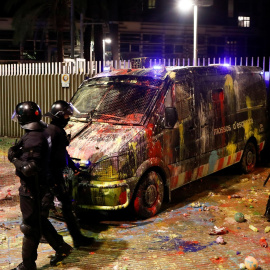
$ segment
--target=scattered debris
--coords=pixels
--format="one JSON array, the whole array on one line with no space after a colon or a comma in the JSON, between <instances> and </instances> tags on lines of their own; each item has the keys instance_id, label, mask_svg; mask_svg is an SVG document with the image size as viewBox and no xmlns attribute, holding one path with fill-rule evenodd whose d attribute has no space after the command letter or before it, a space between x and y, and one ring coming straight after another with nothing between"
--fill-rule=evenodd
<instances>
[{"instance_id":1,"label":"scattered debris","mask_svg":"<svg viewBox=\"0 0 270 270\"><path fill-rule=\"evenodd\" d=\"M243 197L237 194L232 194L234 195L229 195L228 197L229 199L234 198L241 198Z\"/></svg>"},{"instance_id":2,"label":"scattered debris","mask_svg":"<svg viewBox=\"0 0 270 270\"><path fill-rule=\"evenodd\" d=\"M223 238L224 237L221 236L217 237L216 242L216 243L224 245L225 243L226 245L226 243Z\"/></svg>"},{"instance_id":3,"label":"scattered debris","mask_svg":"<svg viewBox=\"0 0 270 270\"><path fill-rule=\"evenodd\" d=\"M244 263L240 263L239 268L240 269L246 269L246 267Z\"/></svg>"},{"instance_id":4,"label":"scattered debris","mask_svg":"<svg viewBox=\"0 0 270 270\"><path fill-rule=\"evenodd\" d=\"M235 221L236 221L240 223L244 222L245 220L244 214L239 212L235 213L234 217Z\"/></svg>"},{"instance_id":5,"label":"scattered debris","mask_svg":"<svg viewBox=\"0 0 270 270\"><path fill-rule=\"evenodd\" d=\"M211 230L209 234L212 235L222 235L228 233L227 229L224 227L220 227L214 226L214 229Z\"/></svg>"},{"instance_id":6,"label":"scattered debris","mask_svg":"<svg viewBox=\"0 0 270 270\"><path fill-rule=\"evenodd\" d=\"M270 226L267 226L267 228L266 226L264 230L265 232L266 233L270 232Z\"/></svg>"},{"instance_id":7,"label":"scattered debris","mask_svg":"<svg viewBox=\"0 0 270 270\"><path fill-rule=\"evenodd\" d=\"M249 225L249 228L255 232L256 232L260 231L255 227L253 225Z\"/></svg>"},{"instance_id":8,"label":"scattered debris","mask_svg":"<svg viewBox=\"0 0 270 270\"><path fill-rule=\"evenodd\" d=\"M268 244L265 238L263 237L260 239L260 243L261 247L267 248L268 246Z\"/></svg>"},{"instance_id":9,"label":"scattered debris","mask_svg":"<svg viewBox=\"0 0 270 270\"><path fill-rule=\"evenodd\" d=\"M1 225L0 223L0 228L1 228L5 230L10 230L10 228L5 226L5 224L3 222Z\"/></svg>"},{"instance_id":10,"label":"scattered debris","mask_svg":"<svg viewBox=\"0 0 270 270\"><path fill-rule=\"evenodd\" d=\"M256 259L255 258L251 256L247 256L245 259L245 267L250 270L256 270L258 267L258 263Z\"/></svg>"},{"instance_id":11,"label":"scattered debris","mask_svg":"<svg viewBox=\"0 0 270 270\"><path fill-rule=\"evenodd\" d=\"M198 208L202 206L199 202L195 202L197 203L193 203L192 202L191 207L196 208Z\"/></svg>"}]
</instances>

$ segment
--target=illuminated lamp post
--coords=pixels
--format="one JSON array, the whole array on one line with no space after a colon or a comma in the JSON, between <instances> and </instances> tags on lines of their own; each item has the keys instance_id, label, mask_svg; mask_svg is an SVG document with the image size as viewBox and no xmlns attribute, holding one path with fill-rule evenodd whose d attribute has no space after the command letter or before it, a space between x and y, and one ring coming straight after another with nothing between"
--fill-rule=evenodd
<instances>
[{"instance_id":1,"label":"illuminated lamp post","mask_svg":"<svg viewBox=\"0 0 270 270\"><path fill-rule=\"evenodd\" d=\"M193 5L194 18L194 22L193 41L193 65L196 66L197 66L197 58L198 60L197 54L198 50L197 49L197 40L198 16L198 6L203 6L205 7L213 5L213 0L181 0L178 2L178 6L180 10L187 11L191 9Z\"/></svg>"},{"instance_id":2,"label":"illuminated lamp post","mask_svg":"<svg viewBox=\"0 0 270 270\"><path fill-rule=\"evenodd\" d=\"M105 60L105 49L106 43L110 44L111 43L111 39L109 38L105 38L107 39L103 39L103 62L105 67L106 58Z\"/></svg>"}]
</instances>

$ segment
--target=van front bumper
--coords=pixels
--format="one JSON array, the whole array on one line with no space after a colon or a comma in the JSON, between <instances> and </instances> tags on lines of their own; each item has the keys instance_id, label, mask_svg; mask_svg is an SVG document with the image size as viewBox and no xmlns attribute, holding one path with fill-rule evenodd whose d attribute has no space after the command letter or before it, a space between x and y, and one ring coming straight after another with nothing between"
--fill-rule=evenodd
<instances>
[{"instance_id":1,"label":"van front bumper","mask_svg":"<svg viewBox=\"0 0 270 270\"><path fill-rule=\"evenodd\" d=\"M79 183L73 192L73 197L75 200L76 207L88 209L105 210L116 210L120 209L125 208L129 205L130 201L130 189L128 184L126 180L120 180L118 181L107 182L95 181L83 181Z\"/></svg>"}]
</instances>

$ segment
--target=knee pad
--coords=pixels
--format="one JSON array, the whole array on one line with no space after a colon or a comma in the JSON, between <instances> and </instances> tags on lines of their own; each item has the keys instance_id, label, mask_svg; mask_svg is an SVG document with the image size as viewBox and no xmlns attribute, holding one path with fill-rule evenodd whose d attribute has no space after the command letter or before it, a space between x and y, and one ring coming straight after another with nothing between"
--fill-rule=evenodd
<instances>
[{"instance_id":1,"label":"knee pad","mask_svg":"<svg viewBox=\"0 0 270 270\"><path fill-rule=\"evenodd\" d=\"M33 229L30 225L23 223L21 223L20 228L21 231L24 235L29 236L33 234L34 234L34 230Z\"/></svg>"}]
</instances>

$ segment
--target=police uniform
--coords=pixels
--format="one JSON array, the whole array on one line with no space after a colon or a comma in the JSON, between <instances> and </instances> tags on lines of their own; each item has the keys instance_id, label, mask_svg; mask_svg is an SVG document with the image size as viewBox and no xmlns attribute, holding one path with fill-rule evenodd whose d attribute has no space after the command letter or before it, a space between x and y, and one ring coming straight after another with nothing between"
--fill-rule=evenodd
<instances>
[{"instance_id":1,"label":"police uniform","mask_svg":"<svg viewBox=\"0 0 270 270\"><path fill-rule=\"evenodd\" d=\"M9 149L8 156L9 160L15 165L16 170L16 174L20 179L19 195L20 197L20 207L22 214L22 223L20 227L23 234L22 255L23 262L14 269L25 270L25 269L29 270L36 269L37 250L42 233L58 255L56 260L63 259L63 256L58 256L65 252L67 256L71 251L71 247L63 241L63 237L59 235L48 219L49 210L48 205L49 201L47 201L45 194L48 193L48 169L50 150L49 144L48 142L49 138L41 122L32 122L22 126L26 131L17 144ZM33 105L31 103L25 105Z\"/></svg>"},{"instance_id":2,"label":"police uniform","mask_svg":"<svg viewBox=\"0 0 270 270\"><path fill-rule=\"evenodd\" d=\"M53 193L62 204L62 213L70 234L73 240L74 247L87 246L93 244L94 238L89 237L85 237L81 232L78 224L77 219L72 209L72 199L69 194L66 188L65 183L63 176L63 170L67 167L71 168L74 172L78 172L78 168L77 168L67 152L66 148L69 144L69 140L65 131L64 128L67 124L69 120L69 116L73 114L73 108L71 104L61 100L57 101L52 105L51 112L45 114L45 116L51 117L52 121L47 127L46 131L51 138L52 145L51 150L50 166L51 172L51 185Z\"/></svg>"},{"instance_id":3,"label":"police uniform","mask_svg":"<svg viewBox=\"0 0 270 270\"><path fill-rule=\"evenodd\" d=\"M63 176L63 170L67 167L71 168L75 173L78 169L74 163L67 152L66 148L69 144L65 130L59 126L58 122L53 120L48 127L46 131L50 136L52 141L51 158L51 184L53 192L56 197L62 204L62 213L70 234L72 236L74 247L92 244L93 238L88 238L82 235L78 224L77 219L72 209L72 199L69 194L66 188L65 183Z\"/></svg>"}]
</instances>

